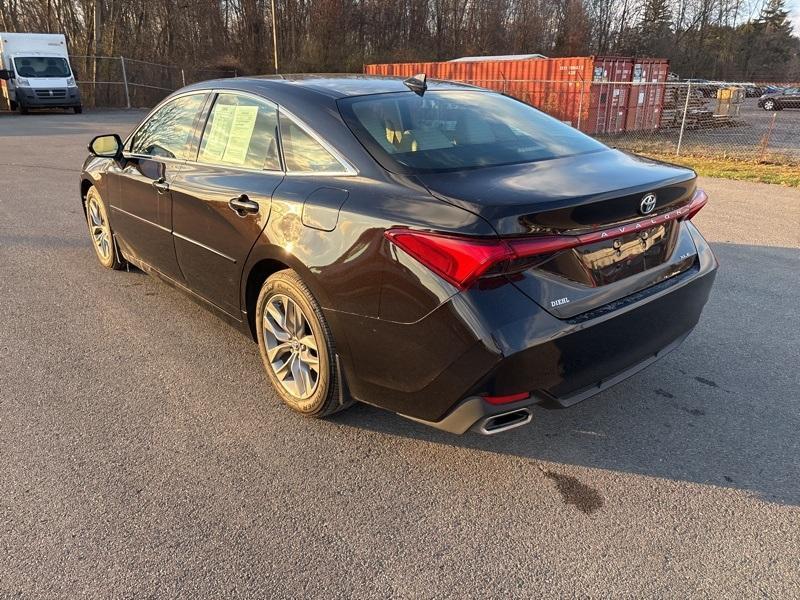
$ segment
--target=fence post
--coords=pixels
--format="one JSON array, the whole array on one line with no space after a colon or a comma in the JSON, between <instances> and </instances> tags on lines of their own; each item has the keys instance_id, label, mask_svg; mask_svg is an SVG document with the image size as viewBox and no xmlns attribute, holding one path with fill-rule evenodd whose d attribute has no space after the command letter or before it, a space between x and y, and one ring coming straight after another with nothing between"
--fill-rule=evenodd
<instances>
[{"instance_id":1,"label":"fence post","mask_svg":"<svg viewBox=\"0 0 800 600\"><path fill-rule=\"evenodd\" d=\"M580 93L578 110L577 127L575 127L579 130L581 129L582 115L582 109L584 97L585 85L585 81L579 74L580 84Z\"/></svg>"},{"instance_id":2,"label":"fence post","mask_svg":"<svg viewBox=\"0 0 800 600\"><path fill-rule=\"evenodd\" d=\"M676 150L676 156L679 156L682 144L685 129L691 91L691 81L687 85L686 93L686 97L684 109L679 138Z\"/></svg>"},{"instance_id":3,"label":"fence post","mask_svg":"<svg viewBox=\"0 0 800 600\"><path fill-rule=\"evenodd\" d=\"M186 86L185 73L183 68L181 69L182 83L183 87L185 87Z\"/></svg>"},{"instance_id":4,"label":"fence post","mask_svg":"<svg viewBox=\"0 0 800 600\"><path fill-rule=\"evenodd\" d=\"M124 56L120 56L122 72L126 102L126 106L129 110L131 107L130 96L125 64L125 60Z\"/></svg>"},{"instance_id":5,"label":"fence post","mask_svg":"<svg viewBox=\"0 0 800 600\"><path fill-rule=\"evenodd\" d=\"M776 119L778 112L774 112L768 129L762 140L760 151L760 155L759 162L764 162L765 160L767 150L771 135L775 127Z\"/></svg>"}]
</instances>

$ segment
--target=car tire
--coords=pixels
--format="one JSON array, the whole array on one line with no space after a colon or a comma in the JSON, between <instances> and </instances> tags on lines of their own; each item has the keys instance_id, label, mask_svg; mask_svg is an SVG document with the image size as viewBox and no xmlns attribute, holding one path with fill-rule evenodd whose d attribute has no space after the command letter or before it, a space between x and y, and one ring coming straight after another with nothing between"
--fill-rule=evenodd
<instances>
[{"instance_id":1,"label":"car tire","mask_svg":"<svg viewBox=\"0 0 800 600\"><path fill-rule=\"evenodd\" d=\"M288 269L273 274L264 282L256 303L256 328L261 358L270 381L285 404L294 411L304 416L319 418L328 416L350 406L352 401L342 401L334 340L319 303L296 272Z\"/></svg>"},{"instance_id":2,"label":"car tire","mask_svg":"<svg viewBox=\"0 0 800 600\"><path fill-rule=\"evenodd\" d=\"M122 270L126 264L120 253L115 242L108 218L108 212L105 204L96 188L92 185L87 192L85 206L86 218L91 241L97 257L102 266L115 270Z\"/></svg>"},{"instance_id":3,"label":"car tire","mask_svg":"<svg viewBox=\"0 0 800 600\"><path fill-rule=\"evenodd\" d=\"M77 106L73 107L74 114L81 114L82 112L82 106Z\"/></svg>"},{"instance_id":4,"label":"car tire","mask_svg":"<svg viewBox=\"0 0 800 600\"><path fill-rule=\"evenodd\" d=\"M17 109L20 115L25 115L29 114L29 110L27 106L25 106L22 102L18 102L17 105Z\"/></svg>"},{"instance_id":5,"label":"car tire","mask_svg":"<svg viewBox=\"0 0 800 600\"><path fill-rule=\"evenodd\" d=\"M11 112L12 111L16 111L18 105L16 101L11 100L9 104Z\"/></svg>"},{"instance_id":6,"label":"car tire","mask_svg":"<svg viewBox=\"0 0 800 600\"><path fill-rule=\"evenodd\" d=\"M763 104L763 107L765 111L772 111L777 110L777 105L775 101L771 99L766 99Z\"/></svg>"}]
</instances>

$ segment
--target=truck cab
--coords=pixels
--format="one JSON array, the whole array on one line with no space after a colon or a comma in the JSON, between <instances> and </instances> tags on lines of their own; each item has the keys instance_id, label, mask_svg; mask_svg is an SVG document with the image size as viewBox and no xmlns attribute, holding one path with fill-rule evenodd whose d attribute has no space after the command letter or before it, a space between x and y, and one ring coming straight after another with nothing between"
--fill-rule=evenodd
<instances>
[{"instance_id":1,"label":"truck cab","mask_svg":"<svg viewBox=\"0 0 800 600\"><path fill-rule=\"evenodd\" d=\"M60 34L14 33L0 32L0 95L6 108L26 114L30 109L43 108L72 108L76 114L82 111L81 98L69 60L65 36Z\"/></svg>"}]
</instances>

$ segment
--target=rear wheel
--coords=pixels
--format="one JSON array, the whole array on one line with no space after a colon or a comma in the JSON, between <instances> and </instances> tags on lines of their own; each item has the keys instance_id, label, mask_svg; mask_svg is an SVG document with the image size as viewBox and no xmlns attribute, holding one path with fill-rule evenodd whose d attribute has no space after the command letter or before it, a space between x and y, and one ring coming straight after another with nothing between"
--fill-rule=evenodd
<instances>
[{"instance_id":1,"label":"rear wheel","mask_svg":"<svg viewBox=\"0 0 800 600\"><path fill-rule=\"evenodd\" d=\"M122 269L125 263L120 256L116 247L108 219L106 207L95 187L91 187L87 193L86 200L86 214L89 231L93 246L99 261L106 268L117 270Z\"/></svg>"},{"instance_id":2,"label":"rear wheel","mask_svg":"<svg viewBox=\"0 0 800 600\"><path fill-rule=\"evenodd\" d=\"M261 356L270 381L285 403L294 411L308 417L325 417L348 407L352 402L340 403L338 374L335 363L335 348L333 338L320 306L300 277L293 270L284 270L270 276L263 285L256 304L257 335Z\"/></svg>"}]
</instances>

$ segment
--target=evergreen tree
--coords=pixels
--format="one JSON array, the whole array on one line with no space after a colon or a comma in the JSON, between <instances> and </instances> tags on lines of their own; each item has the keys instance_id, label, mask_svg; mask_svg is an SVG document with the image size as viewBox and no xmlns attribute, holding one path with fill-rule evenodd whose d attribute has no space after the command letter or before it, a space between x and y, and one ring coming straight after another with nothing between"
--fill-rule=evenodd
<instances>
[{"instance_id":1,"label":"evergreen tree","mask_svg":"<svg viewBox=\"0 0 800 600\"><path fill-rule=\"evenodd\" d=\"M785 5L785 0L768 0L756 21L750 24L742 38L742 42L752 46L742 48L743 54L752 56L747 67L747 75L749 79L779 81L784 80L787 76L786 67L796 50L796 41L792 36L792 28Z\"/></svg>"},{"instance_id":2,"label":"evergreen tree","mask_svg":"<svg viewBox=\"0 0 800 600\"><path fill-rule=\"evenodd\" d=\"M659 57L670 56L673 42L672 17L670 5L670 0L645 0L643 16L636 33L636 45L638 54Z\"/></svg>"}]
</instances>

